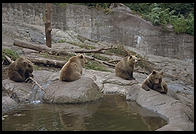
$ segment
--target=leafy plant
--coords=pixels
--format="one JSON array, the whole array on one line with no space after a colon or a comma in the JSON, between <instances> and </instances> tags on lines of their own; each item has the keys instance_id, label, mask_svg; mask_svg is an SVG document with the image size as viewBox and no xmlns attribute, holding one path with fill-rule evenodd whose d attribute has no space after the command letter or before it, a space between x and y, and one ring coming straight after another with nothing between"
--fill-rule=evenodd
<instances>
[{"instance_id":1,"label":"leafy plant","mask_svg":"<svg viewBox=\"0 0 196 134\"><path fill-rule=\"evenodd\" d=\"M12 59L14 62L18 57L19 59L19 54L15 51L8 48L3 48L2 51L2 61L5 61L6 60L5 55L6 55Z\"/></svg>"}]
</instances>

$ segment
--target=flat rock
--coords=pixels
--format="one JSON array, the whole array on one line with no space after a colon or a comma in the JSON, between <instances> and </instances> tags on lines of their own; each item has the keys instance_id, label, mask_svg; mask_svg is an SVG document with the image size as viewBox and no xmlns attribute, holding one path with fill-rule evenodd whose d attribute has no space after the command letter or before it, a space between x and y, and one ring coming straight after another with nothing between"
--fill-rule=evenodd
<instances>
[{"instance_id":1,"label":"flat rock","mask_svg":"<svg viewBox=\"0 0 196 134\"><path fill-rule=\"evenodd\" d=\"M43 97L44 102L49 103L80 103L87 102L95 100L100 99L103 95L100 90L96 83L90 78L86 77L82 77L81 79L71 82L66 82L58 80L52 81L47 88L46 93Z\"/></svg>"}]
</instances>

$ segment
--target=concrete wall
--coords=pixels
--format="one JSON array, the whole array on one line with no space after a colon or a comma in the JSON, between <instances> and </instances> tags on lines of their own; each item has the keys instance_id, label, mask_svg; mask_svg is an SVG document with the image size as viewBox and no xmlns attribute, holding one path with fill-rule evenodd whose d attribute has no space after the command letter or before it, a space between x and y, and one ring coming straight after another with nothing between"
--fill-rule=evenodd
<instances>
[{"instance_id":1,"label":"concrete wall","mask_svg":"<svg viewBox=\"0 0 196 134\"><path fill-rule=\"evenodd\" d=\"M178 35L172 32L166 32L162 31L159 27L152 26L152 24L136 16L131 14L129 11L121 9L113 9L113 12L107 15L105 14L103 10L98 10L94 8L89 8L85 6L68 4L65 6L57 6L53 4L52 11L52 28L58 28L64 30L71 29L75 31L88 38L96 40L105 40L111 42L120 42L125 45L137 48L146 52L146 54L151 54L169 57L181 59L194 59L194 37L186 34L180 34ZM2 3L2 23L25 23L39 25L45 26L44 25L45 4L41 3Z\"/></svg>"}]
</instances>

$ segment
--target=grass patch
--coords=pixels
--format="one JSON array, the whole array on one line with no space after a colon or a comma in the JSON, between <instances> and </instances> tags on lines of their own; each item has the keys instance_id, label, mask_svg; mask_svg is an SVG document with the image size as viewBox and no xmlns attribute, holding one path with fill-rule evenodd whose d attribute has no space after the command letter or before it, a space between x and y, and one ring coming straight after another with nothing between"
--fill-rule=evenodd
<instances>
[{"instance_id":1,"label":"grass patch","mask_svg":"<svg viewBox=\"0 0 196 134\"><path fill-rule=\"evenodd\" d=\"M85 68L88 69L97 70L99 71L112 72L109 70L104 66L94 61L89 61L85 64Z\"/></svg>"},{"instance_id":2,"label":"grass patch","mask_svg":"<svg viewBox=\"0 0 196 134\"><path fill-rule=\"evenodd\" d=\"M100 54L94 53L96 54L92 54L88 55L91 56L97 59L104 61L109 61L110 59L110 58L103 56L100 55Z\"/></svg>"},{"instance_id":3,"label":"grass patch","mask_svg":"<svg viewBox=\"0 0 196 134\"><path fill-rule=\"evenodd\" d=\"M18 57L19 59L19 54L15 51L8 48L3 48L2 51L2 62L3 60L5 64L9 64L8 63L6 60L5 55L6 55L12 59L14 62Z\"/></svg>"},{"instance_id":4,"label":"grass patch","mask_svg":"<svg viewBox=\"0 0 196 134\"><path fill-rule=\"evenodd\" d=\"M62 39L57 42L59 43L65 43L66 41Z\"/></svg>"}]
</instances>

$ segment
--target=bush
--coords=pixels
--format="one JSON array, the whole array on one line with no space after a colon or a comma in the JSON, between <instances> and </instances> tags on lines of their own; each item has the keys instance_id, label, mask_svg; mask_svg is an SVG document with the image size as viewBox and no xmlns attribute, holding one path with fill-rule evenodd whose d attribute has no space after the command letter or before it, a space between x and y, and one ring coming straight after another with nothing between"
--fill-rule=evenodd
<instances>
[{"instance_id":1,"label":"bush","mask_svg":"<svg viewBox=\"0 0 196 134\"><path fill-rule=\"evenodd\" d=\"M164 29L165 29L168 24L169 24L173 25L174 31L177 33L185 33L193 35L194 33L194 19L193 15L194 11L194 4L192 3L125 3L126 6L140 14L143 18L152 22L154 26L155 25L162 25Z\"/></svg>"},{"instance_id":2,"label":"bush","mask_svg":"<svg viewBox=\"0 0 196 134\"><path fill-rule=\"evenodd\" d=\"M2 61L6 63L4 64L8 64L8 62L6 60L5 55L6 55L12 59L14 62L18 57L19 59L19 54L15 51L12 50L8 48L3 48L2 51Z\"/></svg>"}]
</instances>

